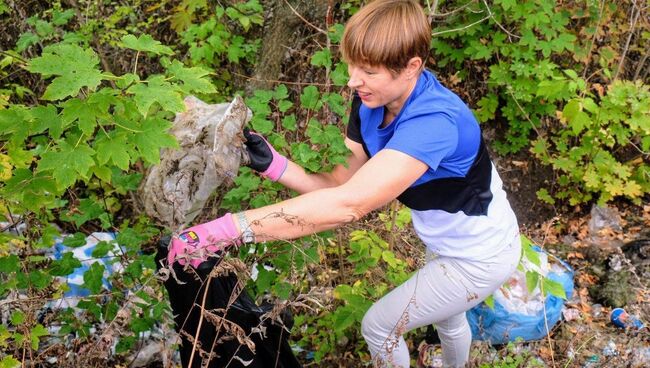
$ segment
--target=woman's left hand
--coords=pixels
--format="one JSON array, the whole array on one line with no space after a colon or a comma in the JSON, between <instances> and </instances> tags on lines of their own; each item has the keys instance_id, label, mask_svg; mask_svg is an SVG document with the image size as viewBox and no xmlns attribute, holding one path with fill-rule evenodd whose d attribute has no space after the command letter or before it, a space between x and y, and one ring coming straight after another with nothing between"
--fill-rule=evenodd
<instances>
[{"instance_id":1,"label":"woman's left hand","mask_svg":"<svg viewBox=\"0 0 650 368\"><path fill-rule=\"evenodd\" d=\"M240 234L235 224L232 213L227 214L212 221L185 229L178 235L173 236L167 258L169 267L177 260L183 266L188 259L190 263L195 269L210 256L234 244L238 244L240 239Z\"/></svg>"}]
</instances>

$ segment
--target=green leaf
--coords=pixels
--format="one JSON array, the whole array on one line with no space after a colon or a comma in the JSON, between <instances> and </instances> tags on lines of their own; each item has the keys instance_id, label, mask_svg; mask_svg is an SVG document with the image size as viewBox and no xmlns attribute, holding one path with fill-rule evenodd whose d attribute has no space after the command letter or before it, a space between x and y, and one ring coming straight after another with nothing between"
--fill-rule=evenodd
<instances>
[{"instance_id":1,"label":"green leaf","mask_svg":"<svg viewBox=\"0 0 650 368\"><path fill-rule=\"evenodd\" d=\"M294 114L292 114L284 117L283 116L282 122L282 126L283 128L291 131L295 131L297 128L297 123L296 118Z\"/></svg>"},{"instance_id":2,"label":"green leaf","mask_svg":"<svg viewBox=\"0 0 650 368\"><path fill-rule=\"evenodd\" d=\"M137 318L132 318L130 324L130 328L134 333L138 334L142 332L149 331L152 327L155 321L153 319L149 318L135 317Z\"/></svg>"},{"instance_id":3,"label":"green leaf","mask_svg":"<svg viewBox=\"0 0 650 368\"><path fill-rule=\"evenodd\" d=\"M121 89L126 89L134 83L139 82L140 82L140 77L136 74L130 73L126 73L119 77L115 82L116 86Z\"/></svg>"},{"instance_id":4,"label":"green leaf","mask_svg":"<svg viewBox=\"0 0 650 368\"><path fill-rule=\"evenodd\" d=\"M525 275L527 289L529 294L533 293L533 292L538 285L539 280L540 278L540 274L534 271L527 271Z\"/></svg>"},{"instance_id":5,"label":"green leaf","mask_svg":"<svg viewBox=\"0 0 650 368\"><path fill-rule=\"evenodd\" d=\"M134 98L139 111L143 116L147 117L150 108L154 103L158 103L164 110L176 113L184 111L185 107L183 100L180 94L170 83L165 80L164 76L158 75L150 77L145 83L140 83L130 87L127 92L134 94Z\"/></svg>"},{"instance_id":6,"label":"green leaf","mask_svg":"<svg viewBox=\"0 0 650 368\"><path fill-rule=\"evenodd\" d=\"M542 283L545 294L549 294L563 299L567 299L566 292L564 288L561 283L547 278L543 278Z\"/></svg>"},{"instance_id":7,"label":"green leaf","mask_svg":"<svg viewBox=\"0 0 650 368\"><path fill-rule=\"evenodd\" d=\"M30 130L30 135L39 134L48 129L50 130L50 136L56 138L60 137L63 127L63 125L57 109L54 105L48 104L44 106L43 105L32 108L30 112L33 120Z\"/></svg>"},{"instance_id":8,"label":"green leaf","mask_svg":"<svg viewBox=\"0 0 650 368\"><path fill-rule=\"evenodd\" d=\"M184 94L200 93L207 94L216 92L216 89L207 76L211 73L209 70L199 67L195 67L187 68L184 64L177 60L173 60L167 67L167 70L170 75L183 82L183 84L180 88Z\"/></svg>"},{"instance_id":9,"label":"green leaf","mask_svg":"<svg viewBox=\"0 0 650 368\"><path fill-rule=\"evenodd\" d=\"M347 109L347 102L340 93L329 93L323 95L323 101L325 101L331 110L341 117L345 116Z\"/></svg>"},{"instance_id":10,"label":"green leaf","mask_svg":"<svg viewBox=\"0 0 650 368\"><path fill-rule=\"evenodd\" d=\"M239 63L240 59L246 57L245 43L245 39L240 36L236 36L232 39L231 43L227 49L227 57L230 62L235 63Z\"/></svg>"},{"instance_id":11,"label":"green leaf","mask_svg":"<svg viewBox=\"0 0 650 368\"><path fill-rule=\"evenodd\" d=\"M90 268L85 272L83 276L84 282L84 287L90 290L92 294L97 294L101 291L102 287L102 283L103 275L105 269L104 265L98 262L96 262L91 264Z\"/></svg>"},{"instance_id":12,"label":"green leaf","mask_svg":"<svg viewBox=\"0 0 650 368\"><path fill-rule=\"evenodd\" d=\"M35 34L31 32L24 32L26 33L22 33L16 43L16 51L20 53L21 53L31 46L38 43L40 41L40 37Z\"/></svg>"},{"instance_id":13,"label":"green leaf","mask_svg":"<svg viewBox=\"0 0 650 368\"><path fill-rule=\"evenodd\" d=\"M347 65L343 62L339 62L334 69L330 74L330 78L334 84L334 85L339 86L345 86L349 78L347 69Z\"/></svg>"},{"instance_id":14,"label":"green leaf","mask_svg":"<svg viewBox=\"0 0 650 368\"><path fill-rule=\"evenodd\" d=\"M7 109L0 109L0 135L3 139L7 139L17 146L23 147L24 140L30 135L30 129L31 125L30 121L32 118L31 111L24 106L20 105L12 105Z\"/></svg>"},{"instance_id":15,"label":"green leaf","mask_svg":"<svg viewBox=\"0 0 650 368\"><path fill-rule=\"evenodd\" d=\"M554 51L560 52L566 49L568 51L574 51L574 45L576 41L576 36L569 33L563 33L560 33L558 37L552 41L552 46Z\"/></svg>"},{"instance_id":16,"label":"green leaf","mask_svg":"<svg viewBox=\"0 0 650 368\"><path fill-rule=\"evenodd\" d=\"M339 23L337 23L333 25L328 29L328 35L331 41L331 42L336 44L339 43L342 37L344 30L344 25Z\"/></svg>"},{"instance_id":17,"label":"green leaf","mask_svg":"<svg viewBox=\"0 0 650 368\"><path fill-rule=\"evenodd\" d=\"M574 134L577 135L585 129L591 126L592 121L588 114L580 110L570 122L570 125Z\"/></svg>"},{"instance_id":18,"label":"green leaf","mask_svg":"<svg viewBox=\"0 0 650 368\"><path fill-rule=\"evenodd\" d=\"M64 238L62 243L67 247L76 248L82 246L86 244L86 235L78 232L70 236L67 236Z\"/></svg>"},{"instance_id":19,"label":"green leaf","mask_svg":"<svg viewBox=\"0 0 650 368\"><path fill-rule=\"evenodd\" d=\"M555 199L551 196L546 188L541 188L536 192L537 198L546 203L553 205L555 204Z\"/></svg>"},{"instance_id":20,"label":"green leaf","mask_svg":"<svg viewBox=\"0 0 650 368\"><path fill-rule=\"evenodd\" d=\"M328 68L332 66L331 52L329 48L324 49L316 52L312 55L311 60L311 65L324 67Z\"/></svg>"},{"instance_id":21,"label":"green leaf","mask_svg":"<svg viewBox=\"0 0 650 368\"><path fill-rule=\"evenodd\" d=\"M563 70L565 74L571 78L573 80L574 80L578 79L578 75L577 72L571 69L567 69Z\"/></svg>"},{"instance_id":22,"label":"green leaf","mask_svg":"<svg viewBox=\"0 0 650 368\"><path fill-rule=\"evenodd\" d=\"M92 94L86 99L70 99L61 104L63 108L61 113L64 127L76 122L83 133L87 136L92 136L97 125L98 119L103 119L110 120L111 117L108 111L112 103L116 101L115 96L115 91L106 88Z\"/></svg>"},{"instance_id":23,"label":"green leaf","mask_svg":"<svg viewBox=\"0 0 650 368\"><path fill-rule=\"evenodd\" d=\"M54 276L65 276L69 275L74 272L75 269L82 266L81 262L76 258L72 252L65 252L61 258L52 262L51 267L50 265L49 273ZM85 238L84 243L85 245Z\"/></svg>"},{"instance_id":24,"label":"green leaf","mask_svg":"<svg viewBox=\"0 0 650 368\"><path fill-rule=\"evenodd\" d=\"M5 273L18 272L20 269L20 261L17 255L13 254L3 257L0 258L0 272Z\"/></svg>"},{"instance_id":25,"label":"green leaf","mask_svg":"<svg viewBox=\"0 0 650 368\"><path fill-rule=\"evenodd\" d=\"M37 34L41 37L46 38L50 36L54 33L54 26L49 22L42 20L38 20L35 24L34 28L36 29Z\"/></svg>"},{"instance_id":26,"label":"green leaf","mask_svg":"<svg viewBox=\"0 0 650 368\"><path fill-rule=\"evenodd\" d=\"M51 285L52 280L52 276L45 272L40 270L33 270L28 274L29 282L30 283L29 287L34 287L39 290L43 289Z\"/></svg>"},{"instance_id":27,"label":"green leaf","mask_svg":"<svg viewBox=\"0 0 650 368\"><path fill-rule=\"evenodd\" d=\"M518 5L516 0L501 0L500 2L503 9L506 10L513 8Z\"/></svg>"},{"instance_id":28,"label":"green leaf","mask_svg":"<svg viewBox=\"0 0 650 368\"><path fill-rule=\"evenodd\" d=\"M42 325L38 324L32 328L30 332L31 346L34 351L37 351L39 346L40 339L41 337L49 335L49 333L47 329Z\"/></svg>"},{"instance_id":29,"label":"green leaf","mask_svg":"<svg viewBox=\"0 0 650 368\"><path fill-rule=\"evenodd\" d=\"M283 300L285 300L289 299L292 289L292 285L287 282L279 282L274 285L273 285L272 289L275 295L279 298Z\"/></svg>"},{"instance_id":30,"label":"green leaf","mask_svg":"<svg viewBox=\"0 0 650 368\"><path fill-rule=\"evenodd\" d=\"M58 100L70 96L75 96L79 93L80 89L86 87L94 91L104 78L97 67L99 59L95 52L89 49L84 49L74 44L55 44L44 49L42 56L31 60L26 69L33 73L40 73L46 78L52 76L56 76L46 90L42 98L49 100Z\"/></svg>"},{"instance_id":31,"label":"green leaf","mask_svg":"<svg viewBox=\"0 0 650 368\"><path fill-rule=\"evenodd\" d=\"M356 321L356 317L352 308L346 306L342 308L337 309L334 320L333 327L335 331L341 332L353 325Z\"/></svg>"},{"instance_id":32,"label":"green leaf","mask_svg":"<svg viewBox=\"0 0 650 368\"><path fill-rule=\"evenodd\" d=\"M254 131L258 132L259 134L266 135L270 134L273 130L274 126L274 123L267 119L261 118L257 118L257 117L252 119L250 123Z\"/></svg>"},{"instance_id":33,"label":"green leaf","mask_svg":"<svg viewBox=\"0 0 650 368\"><path fill-rule=\"evenodd\" d=\"M316 86L311 85L304 88L302 93L300 97L302 107L313 110L319 108L319 102L320 94Z\"/></svg>"},{"instance_id":34,"label":"green leaf","mask_svg":"<svg viewBox=\"0 0 650 368\"><path fill-rule=\"evenodd\" d=\"M143 52L150 52L159 55L163 54L167 55L171 55L174 53L172 49L167 46L163 45L158 41L148 34L144 34L139 37L129 34L122 37L121 41L123 47Z\"/></svg>"},{"instance_id":35,"label":"green leaf","mask_svg":"<svg viewBox=\"0 0 650 368\"><path fill-rule=\"evenodd\" d=\"M47 208L55 203L54 195L60 192L50 174L40 173L34 173L31 169L22 168L14 170L14 176L5 183L5 187L0 189L5 198L10 197L20 203L25 209L32 208Z\"/></svg>"},{"instance_id":36,"label":"green leaf","mask_svg":"<svg viewBox=\"0 0 650 368\"><path fill-rule=\"evenodd\" d=\"M179 146L175 138L167 132L171 125L168 121L158 118L153 117L145 119L142 123L141 131L133 135L133 143L144 159L149 163L155 164L158 163L160 157L159 152L161 148L175 148Z\"/></svg>"},{"instance_id":37,"label":"green leaf","mask_svg":"<svg viewBox=\"0 0 650 368\"><path fill-rule=\"evenodd\" d=\"M277 277L276 272L272 271L266 270L262 264L258 264L258 275L256 281L256 285L259 291L259 292L263 293L268 292L273 284L274 284Z\"/></svg>"},{"instance_id":38,"label":"green leaf","mask_svg":"<svg viewBox=\"0 0 650 368\"><path fill-rule=\"evenodd\" d=\"M104 241L100 241L95 247L92 252L92 257L97 258L101 258L107 256L109 252L113 251L116 245L112 242Z\"/></svg>"},{"instance_id":39,"label":"green leaf","mask_svg":"<svg viewBox=\"0 0 650 368\"><path fill-rule=\"evenodd\" d=\"M21 325L25 320L25 315L22 311L16 310L11 314L10 319L11 324L15 326Z\"/></svg>"},{"instance_id":40,"label":"green leaf","mask_svg":"<svg viewBox=\"0 0 650 368\"><path fill-rule=\"evenodd\" d=\"M543 80L538 84L538 88L536 94L536 96L544 97L550 100L555 100L559 98L562 94L566 87L566 80Z\"/></svg>"},{"instance_id":41,"label":"green leaf","mask_svg":"<svg viewBox=\"0 0 650 368\"><path fill-rule=\"evenodd\" d=\"M11 356L5 356L0 362L0 368L17 368L21 366L21 363L13 357Z\"/></svg>"},{"instance_id":42,"label":"green leaf","mask_svg":"<svg viewBox=\"0 0 650 368\"><path fill-rule=\"evenodd\" d=\"M282 100L278 102L278 109L281 113L285 113L288 110L293 106L293 102L292 102L288 100Z\"/></svg>"},{"instance_id":43,"label":"green leaf","mask_svg":"<svg viewBox=\"0 0 650 368\"><path fill-rule=\"evenodd\" d=\"M97 160L99 165L104 165L110 161L116 166L123 170L128 170L131 158L128 152L129 150L124 147L130 146L128 140L128 132L120 132L113 130L107 135L103 135L95 141L94 148L96 151Z\"/></svg>"},{"instance_id":44,"label":"green leaf","mask_svg":"<svg viewBox=\"0 0 650 368\"><path fill-rule=\"evenodd\" d=\"M120 194L125 194L129 191L137 190L139 184L142 179L143 175L140 173L135 173L127 174L116 168L113 168L112 173L111 182L116 189Z\"/></svg>"},{"instance_id":45,"label":"green leaf","mask_svg":"<svg viewBox=\"0 0 650 368\"><path fill-rule=\"evenodd\" d=\"M75 224L78 228L79 227L88 221L94 219L99 218L99 216L105 213L104 208L98 203L92 199L85 198L80 200L78 205L74 214L70 216L62 215L62 219L67 221L72 220Z\"/></svg>"},{"instance_id":46,"label":"green leaf","mask_svg":"<svg viewBox=\"0 0 650 368\"><path fill-rule=\"evenodd\" d=\"M53 9L52 16L52 22L54 25L61 26L67 24L69 20L73 18L75 14L75 10L73 9L67 9L64 11L62 11L58 9Z\"/></svg>"},{"instance_id":47,"label":"green leaf","mask_svg":"<svg viewBox=\"0 0 650 368\"><path fill-rule=\"evenodd\" d=\"M278 85L277 85L273 93L273 98L279 101L279 100L283 100L289 97L288 90L285 84L280 84Z\"/></svg>"},{"instance_id":48,"label":"green leaf","mask_svg":"<svg viewBox=\"0 0 650 368\"><path fill-rule=\"evenodd\" d=\"M495 302L494 295L492 294L488 296L484 301L485 304L492 309L494 309L495 305Z\"/></svg>"},{"instance_id":49,"label":"green leaf","mask_svg":"<svg viewBox=\"0 0 650 368\"><path fill-rule=\"evenodd\" d=\"M394 253L388 250L384 250L381 256L384 261L385 262L392 268L396 268L399 264L399 260L396 258Z\"/></svg>"},{"instance_id":50,"label":"green leaf","mask_svg":"<svg viewBox=\"0 0 650 368\"><path fill-rule=\"evenodd\" d=\"M65 141L61 141L55 149L47 152L42 155L38 165L38 171L51 171L60 188L65 188L74 184L79 177L86 179L89 175L90 168L94 166L95 162L92 155L96 152L86 145L81 144L76 147L72 146Z\"/></svg>"},{"instance_id":51,"label":"green leaf","mask_svg":"<svg viewBox=\"0 0 650 368\"><path fill-rule=\"evenodd\" d=\"M530 246L523 245L523 252L525 257L533 264L538 267L542 266L541 265L541 260L539 254L540 253L536 251Z\"/></svg>"},{"instance_id":52,"label":"green leaf","mask_svg":"<svg viewBox=\"0 0 650 368\"><path fill-rule=\"evenodd\" d=\"M577 99L571 99L565 106L562 112L562 114L566 119L570 120L574 118L581 110L581 105L579 100Z\"/></svg>"}]
</instances>

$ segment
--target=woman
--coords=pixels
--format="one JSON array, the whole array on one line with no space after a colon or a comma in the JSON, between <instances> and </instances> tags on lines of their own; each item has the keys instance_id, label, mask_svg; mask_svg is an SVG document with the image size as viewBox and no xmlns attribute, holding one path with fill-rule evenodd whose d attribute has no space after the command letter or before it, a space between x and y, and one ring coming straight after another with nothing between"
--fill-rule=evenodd
<instances>
[{"instance_id":1,"label":"woman","mask_svg":"<svg viewBox=\"0 0 650 368\"><path fill-rule=\"evenodd\" d=\"M248 134L248 148L252 167L266 177L301 193L297 197L272 205L225 216L186 230L172 243L169 261L199 255L192 263L200 262L205 250L214 251L235 239L247 242L297 238L312 233L334 228L356 220L396 198L411 209L414 228L433 257L407 281L390 292L371 307L362 321L362 332L376 365L409 367L409 353L402 334L415 328L435 323L442 345L444 363L451 367L463 367L469 358L471 332L464 313L496 290L515 269L520 257L520 243L516 218L508 202L500 180L483 143L479 126L470 109L453 93L440 84L424 66L428 57L431 30L421 7L412 0L377 0L362 8L347 22L341 45L343 59L349 64L349 87L356 91L345 143L351 152L345 165L339 165L330 173L308 174L300 167L279 154L260 135ZM287 221L287 215L300 221Z\"/></svg>"}]
</instances>

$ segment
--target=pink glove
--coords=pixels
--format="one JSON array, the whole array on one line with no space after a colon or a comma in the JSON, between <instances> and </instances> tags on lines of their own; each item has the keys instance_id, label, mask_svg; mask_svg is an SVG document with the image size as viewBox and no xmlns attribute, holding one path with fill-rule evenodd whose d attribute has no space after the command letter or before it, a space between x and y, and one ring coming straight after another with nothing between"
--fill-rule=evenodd
<instances>
[{"instance_id":1,"label":"pink glove","mask_svg":"<svg viewBox=\"0 0 650 368\"><path fill-rule=\"evenodd\" d=\"M289 160L284 156L278 153L268 141L260 134L244 129L244 135L246 139L245 144L250 160L249 167L258 172L263 176L268 178L273 181L278 181L286 169Z\"/></svg>"},{"instance_id":2,"label":"pink glove","mask_svg":"<svg viewBox=\"0 0 650 368\"><path fill-rule=\"evenodd\" d=\"M196 267L207 259L209 255L224 249L234 244L238 244L240 235L235 225L234 219L232 213L228 213L223 216L212 221L185 229L178 235L173 236L170 246L167 259L170 267L176 259L181 265L185 265L186 260L189 259L191 266Z\"/></svg>"}]
</instances>

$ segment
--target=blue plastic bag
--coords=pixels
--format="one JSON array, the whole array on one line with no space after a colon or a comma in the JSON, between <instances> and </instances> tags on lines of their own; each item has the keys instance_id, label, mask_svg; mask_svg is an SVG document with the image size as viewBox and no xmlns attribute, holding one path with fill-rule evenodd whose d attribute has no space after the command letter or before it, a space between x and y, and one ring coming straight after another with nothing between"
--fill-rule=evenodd
<instances>
[{"instance_id":1,"label":"blue plastic bag","mask_svg":"<svg viewBox=\"0 0 650 368\"><path fill-rule=\"evenodd\" d=\"M56 260L61 259L65 253L73 253L74 257L81 261L81 266L75 269L71 274L64 277L59 277L60 281L67 283L69 290L66 291L62 300L58 301L55 305L64 306L72 306L76 305L77 298L90 295L90 290L83 287L84 281L84 273L89 270L92 264L98 262L104 266L102 282L104 288L110 291L111 287L107 277L116 272L121 272L122 266L120 263L115 261L117 256L121 253L120 248L115 242L115 234L107 232L103 233L96 232L86 237L86 244L79 247L68 247L63 244L63 239L58 239L54 247L54 253L51 257ZM111 249L106 256L99 258L94 258L92 255L93 251L100 242L107 242L112 245ZM59 305L64 301L63 305Z\"/></svg>"},{"instance_id":2,"label":"blue plastic bag","mask_svg":"<svg viewBox=\"0 0 650 368\"><path fill-rule=\"evenodd\" d=\"M543 339L549 331L560 320L561 312L565 300L547 293L543 308L532 315L509 310L495 299L494 310L483 302L468 311L466 315L472 331L473 339L487 341L493 344L504 344L510 341L514 341L519 338L525 341ZM573 279L574 273L570 266L561 260L554 258L559 261L563 272L552 271L548 273L546 277L561 284L566 292L567 299L571 298L574 284ZM537 252L544 253L539 247L533 247Z\"/></svg>"}]
</instances>

